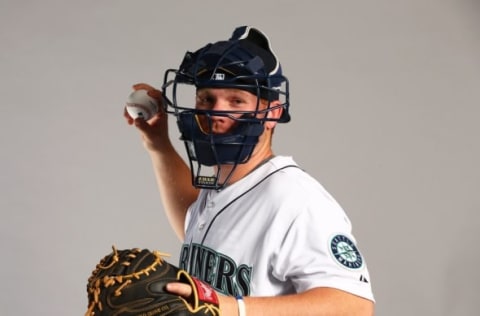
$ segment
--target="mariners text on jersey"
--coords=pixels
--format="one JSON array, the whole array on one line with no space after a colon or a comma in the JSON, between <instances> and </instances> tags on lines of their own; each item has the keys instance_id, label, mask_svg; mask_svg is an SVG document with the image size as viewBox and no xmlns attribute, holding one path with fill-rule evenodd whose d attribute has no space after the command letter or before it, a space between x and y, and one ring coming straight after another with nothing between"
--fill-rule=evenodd
<instances>
[{"instance_id":1,"label":"mariners text on jersey","mask_svg":"<svg viewBox=\"0 0 480 316\"><path fill-rule=\"evenodd\" d=\"M210 284L215 289L223 294L237 296L239 295L246 296L250 294L250 284L252 267L244 265L239 265L231 258L202 245L194 243L189 244L184 244L180 256L180 261L179 266L193 276L202 280Z\"/></svg>"}]
</instances>

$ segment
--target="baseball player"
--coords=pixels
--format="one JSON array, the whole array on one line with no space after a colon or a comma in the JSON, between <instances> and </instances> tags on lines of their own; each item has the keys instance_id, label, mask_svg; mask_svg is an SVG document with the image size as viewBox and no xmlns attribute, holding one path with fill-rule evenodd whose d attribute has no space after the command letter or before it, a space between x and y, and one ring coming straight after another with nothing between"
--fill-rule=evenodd
<instances>
[{"instance_id":1,"label":"baseball player","mask_svg":"<svg viewBox=\"0 0 480 316\"><path fill-rule=\"evenodd\" d=\"M222 315L303 315L373 315L374 302L367 265L352 234L351 222L340 205L320 184L299 167L291 157L275 155L272 149L272 139L276 125L290 121L288 81L266 35L256 28L243 26L236 28L229 39L208 44L193 52L186 53L178 69L167 70L161 92L146 84L136 84L133 89L146 89L149 95L163 103L165 109L149 120L133 119L125 112L128 123L135 125L141 133L145 147L150 155L167 216L174 230L183 242L179 266L193 276L208 284L218 292ZM174 116L188 155L187 164L175 150L168 136L167 113ZM174 282L167 285L169 291L188 298L193 290L185 284ZM186 102L183 91L193 87Z\"/></svg>"}]
</instances>

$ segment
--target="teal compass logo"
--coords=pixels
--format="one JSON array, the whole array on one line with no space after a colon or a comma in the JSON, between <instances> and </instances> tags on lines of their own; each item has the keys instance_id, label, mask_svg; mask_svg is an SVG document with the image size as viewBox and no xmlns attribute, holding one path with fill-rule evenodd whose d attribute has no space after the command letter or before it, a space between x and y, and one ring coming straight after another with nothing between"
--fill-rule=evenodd
<instances>
[{"instance_id":1,"label":"teal compass logo","mask_svg":"<svg viewBox=\"0 0 480 316\"><path fill-rule=\"evenodd\" d=\"M330 245L330 249L332 254L336 260L338 262L345 267L351 269L360 269L363 265L363 259L360 253L354 243L347 237L343 235L335 235L331 240Z\"/></svg>"}]
</instances>

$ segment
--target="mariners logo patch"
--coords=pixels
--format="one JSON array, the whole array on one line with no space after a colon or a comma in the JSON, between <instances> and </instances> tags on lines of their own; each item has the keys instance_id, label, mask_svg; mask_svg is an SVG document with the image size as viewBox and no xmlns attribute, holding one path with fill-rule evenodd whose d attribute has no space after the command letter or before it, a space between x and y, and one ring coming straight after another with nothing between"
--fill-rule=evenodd
<instances>
[{"instance_id":1,"label":"mariners logo patch","mask_svg":"<svg viewBox=\"0 0 480 316\"><path fill-rule=\"evenodd\" d=\"M335 235L331 240L330 245L330 249L332 254L336 260L338 262L345 267L351 269L360 269L363 265L363 259L360 253L354 243L347 237L343 235Z\"/></svg>"}]
</instances>

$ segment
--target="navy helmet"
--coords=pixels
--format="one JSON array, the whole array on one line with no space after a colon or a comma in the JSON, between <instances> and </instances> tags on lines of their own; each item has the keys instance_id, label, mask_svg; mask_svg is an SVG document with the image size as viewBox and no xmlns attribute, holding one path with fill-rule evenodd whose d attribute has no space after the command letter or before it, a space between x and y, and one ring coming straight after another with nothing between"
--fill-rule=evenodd
<instances>
[{"instance_id":1,"label":"navy helmet","mask_svg":"<svg viewBox=\"0 0 480 316\"><path fill-rule=\"evenodd\" d=\"M194 52L187 52L178 69L170 69L165 72L164 83L162 88L165 101L166 112L176 116L181 138L185 143L192 173L192 180L194 187L220 189L228 182L236 166L248 161L258 140L264 129L264 121L288 122L290 118L289 111L289 93L288 80L282 73L281 66L271 47L268 37L257 29L247 26L242 26L235 29L230 39L208 44ZM202 88L233 88L247 91L257 96L257 108L253 111L224 111L195 109L194 91ZM199 117L210 120L212 116L225 116L237 121L235 129L225 134L216 134L207 131L199 125ZM226 179L218 179L223 165L234 165ZM268 111L282 107L282 114L280 118L274 119L267 117ZM267 109L260 109L260 99L267 101ZM212 171L213 165L217 170ZM276 101L273 106L272 101Z\"/></svg>"}]
</instances>

